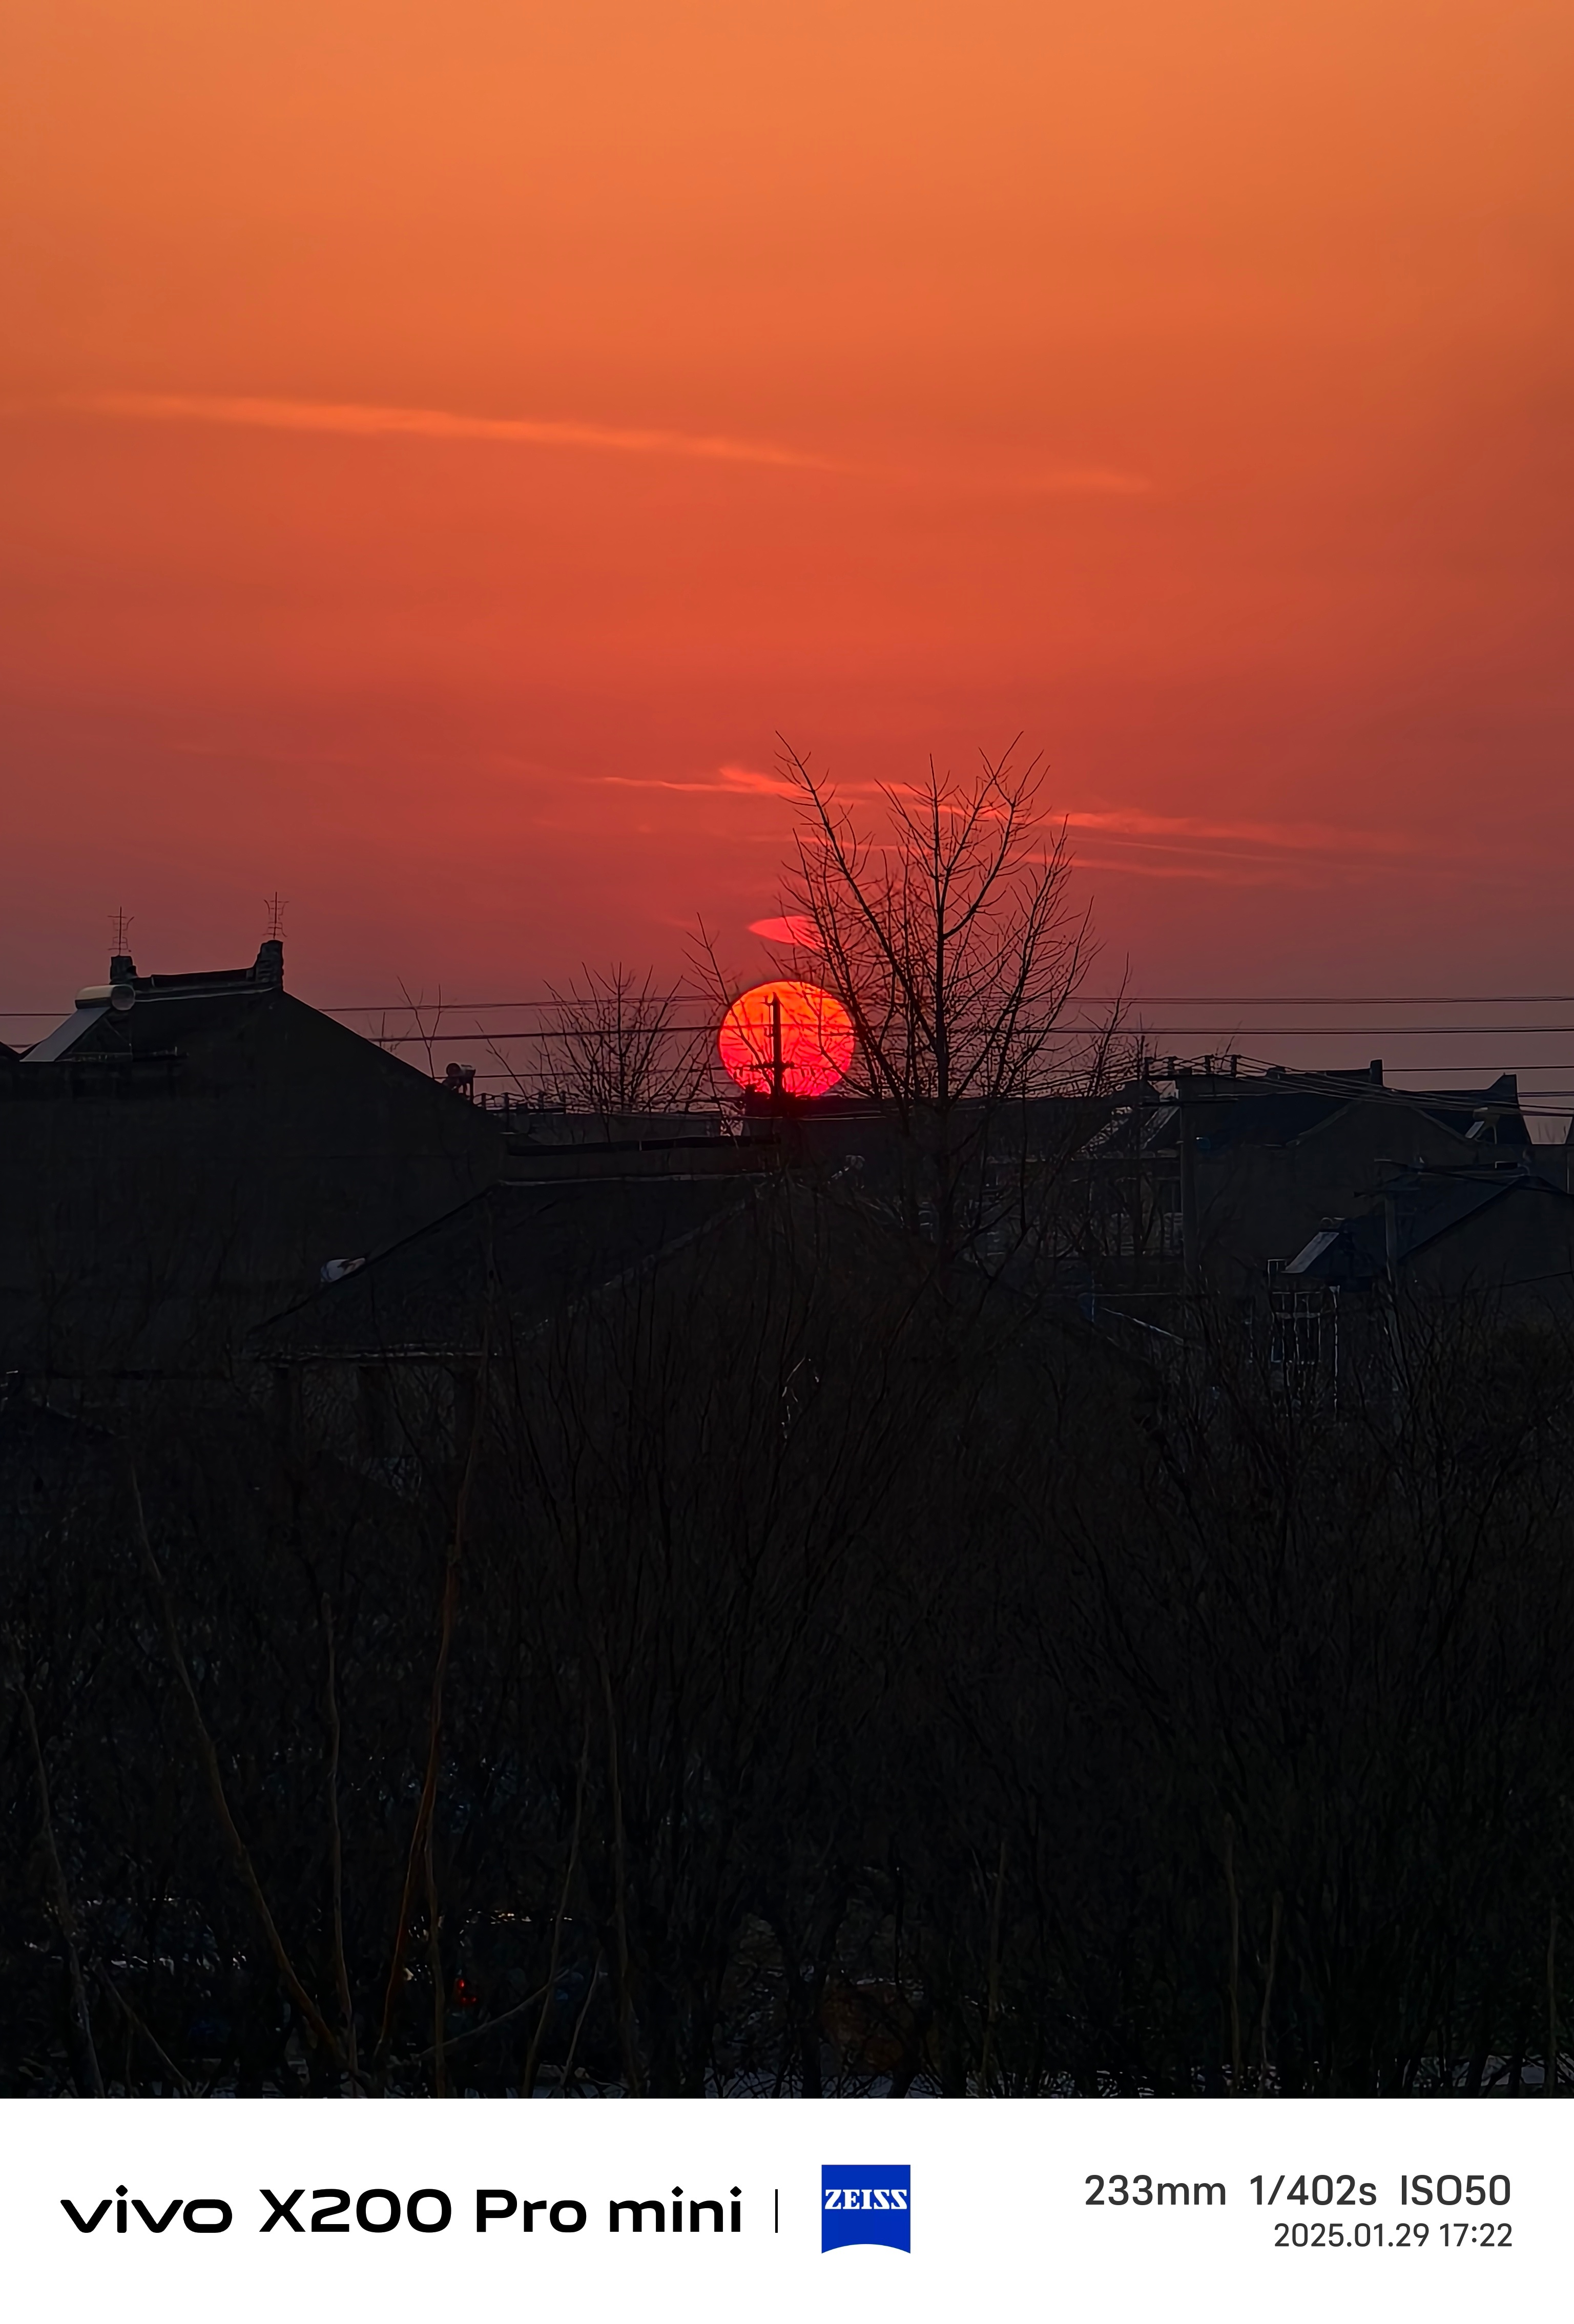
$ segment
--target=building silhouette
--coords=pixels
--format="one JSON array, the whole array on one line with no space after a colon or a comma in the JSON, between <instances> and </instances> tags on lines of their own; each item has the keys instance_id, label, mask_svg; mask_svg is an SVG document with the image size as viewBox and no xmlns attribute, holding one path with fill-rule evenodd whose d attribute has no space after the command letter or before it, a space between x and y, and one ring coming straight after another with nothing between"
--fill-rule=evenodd
<instances>
[{"instance_id":1,"label":"building silhouette","mask_svg":"<svg viewBox=\"0 0 1574 2324\"><path fill-rule=\"evenodd\" d=\"M492 1183L502 1165L503 1136L486 1112L286 991L281 942L269 940L248 968L143 975L126 954L113 956L106 983L84 989L61 1023L28 1050L0 1056L0 1370L78 1393L152 1377L225 1378L248 1328L305 1295L330 1267L389 1243Z\"/></svg>"}]
</instances>

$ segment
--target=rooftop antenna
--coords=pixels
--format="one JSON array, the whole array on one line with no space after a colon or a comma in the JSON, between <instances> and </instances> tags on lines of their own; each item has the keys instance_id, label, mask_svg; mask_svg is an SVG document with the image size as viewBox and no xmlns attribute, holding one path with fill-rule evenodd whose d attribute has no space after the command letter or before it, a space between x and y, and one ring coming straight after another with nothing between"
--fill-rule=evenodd
<instances>
[{"instance_id":1,"label":"rooftop antenna","mask_svg":"<svg viewBox=\"0 0 1574 2324\"><path fill-rule=\"evenodd\" d=\"M282 942L284 935L284 917L290 899L283 899L275 890L272 895L262 899L268 917L266 940L272 942Z\"/></svg>"},{"instance_id":2,"label":"rooftop antenna","mask_svg":"<svg viewBox=\"0 0 1574 2324\"><path fill-rule=\"evenodd\" d=\"M112 983L119 984L135 977L135 968L129 952L129 933L133 919L122 908L109 917L112 945L109 973Z\"/></svg>"}]
</instances>

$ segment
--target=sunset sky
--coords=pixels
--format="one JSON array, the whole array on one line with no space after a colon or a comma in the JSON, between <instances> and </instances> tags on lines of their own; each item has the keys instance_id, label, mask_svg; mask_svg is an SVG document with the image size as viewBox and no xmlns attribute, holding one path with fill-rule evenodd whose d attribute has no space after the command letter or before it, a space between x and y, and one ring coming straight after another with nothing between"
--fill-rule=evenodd
<instances>
[{"instance_id":1,"label":"sunset sky","mask_svg":"<svg viewBox=\"0 0 1574 2324\"><path fill-rule=\"evenodd\" d=\"M1574 11L1551 0L1 0L1 699L0 1005L44 1006L102 971L107 914L124 904L147 968L250 957L269 890L287 896L290 983L317 1000L533 991L585 960L675 968L697 913L745 974L768 971L748 924L774 909L788 815L769 778L776 731L856 787L1025 739L1045 752L1113 974L1155 993L1574 991L1569 919Z\"/></svg>"}]
</instances>

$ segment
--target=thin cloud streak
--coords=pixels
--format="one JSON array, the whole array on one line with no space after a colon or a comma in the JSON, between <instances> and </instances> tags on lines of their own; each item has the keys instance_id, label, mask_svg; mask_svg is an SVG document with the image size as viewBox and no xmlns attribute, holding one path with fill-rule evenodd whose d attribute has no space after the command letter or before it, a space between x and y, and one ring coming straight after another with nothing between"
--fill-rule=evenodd
<instances>
[{"instance_id":1,"label":"thin cloud streak","mask_svg":"<svg viewBox=\"0 0 1574 2324\"><path fill-rule=\"evenodd\" d=\"M1417 844L1412 835L1319 823L1216 822L1201 818L1164 816L1130 808L1094 812L1070 810L1063 818L1072 829L1096 832L1108 841L1160 847L1194 842L1221 842L1283 853L1413 854Z\"/></svg>"},{"instance_id":2,"label":"thin cloud streak","mask_svg":"<svg viewBox=\"0 0 1574 2324\"><path fill-rule=\"evenodd\" d=\"M1313 822L1218 821L1201 817L1161 816L1136 808L1053 811L1044 821L1119 851L1113 855L1078 853L1079 868L1143 877L1240 884L1321 885L1331 871L1354 875L1399 856L1413 862L1422 853L1441 864L1452 860L1451 850L1419 850L1413 835ZM610 775L587 779L597 787L689 794L717 799L751 798L796 800L796 790L771 773L729 763L713 777L691 779ZM882 786L842 783L836 788L842 797L879 798Z\"/></svg>"},{"instance_id":3,"label":"thin cloud streak","mask_svg":"<svg viewBox=\"0 0 1574 2324\"><path fill-rule=\"evenodd\" d=\"M748 932L771 945L791 946L801 950L822 951L823 947L815 923L805 915L791 914L748 923Z\"/></svg>"},{"instance_id":4,"label":"thin cloud streak","mask_svg":"<svg viewBox=\"0 0 1574 2324\"><path fill-rule=\"evenodd\" d=\"M1316 822L1219 821L1202 817L1163 816L1135 808L1072 809L1047 814L1044 823L1087 836L1092 845L1116 848L1114 855L1077 853L1078 868L1143 877L1240 884L1321 885L1331 871L1356 876L1369 865L1375 870L1399 856L1413 863L1424 855L1441 867L1457 859L1450 849L1419 848L1413 836L1398 832ZM597 787L690 794L717 799L734 798L797 798L796 789L771 773L729 763L711 777L693 779L610 775L587 779ZM879 798L882 786L842 783L836 787L842 797Z\"/></svg>"},{"instance_id":5,"label":"thin cloud streak","mask_svg":"<svg viewBox=\"0 0 1574 2324\"><path fill-rule=\"evenodd\" d=\"M1076 858L1079 872L1108 873L1124 879L1196 883L1238 888L1291 888L1310 892L1325 890L1331 866L1302 857L1200 857L1183 862L1159 862L1128 857L1088 856ZM1354 877L1368 871L1367 865L1354 864L1344 867Z\"/></svg>"},{"instance_id":6,"label":"thin cloud streak","mask_svg":"<svg viewBox=\"0 0 1574 2324\"><path fill-rule=\"evenodd\" d=\"M518 418L498 419L433 409L319 402L270 398L113 392L66 398L67 408L96 416L357 438L468 441L580 449L796 469L833 470L841 465L815 455L767 442L717 436L692 436L664 429L613 428L588 422Z\"/></svg>"},{"instance_id":7,"label":"thin cloud streak","mask_svg":"<svg viewBox=\"0 0 1574 2324\"><path fill-rule=\"evenodd\" d=\"M588 779L596 785L631 789L693 793L715 798L743 796L795 798L798 793L778 777L730 764L718 770L719 779L681 780L669 779L615 776L594 777Z\"/></svg>"},{"instance_id":8,"label":"thin cloud streak","mask_svg":"<svg viewBox=\"0 0 1574 2324\"><path fill-rule=\"evenodd\" d=\"M496 418L431 408L327 402L270 397L109 391L63 397L60 408L99 418L195 424L367 439L397 438L434 441L464 441L583 450L842 475L916 490L948 483L973 490L989 489L989 479L956 471L911 472L865 466L765 440L522 417ZM1071 466L1007 482L1009 492L1029 497L1132 497L1151 492L1150 479L1110 467Z\"/></svg>"}]
</instances>

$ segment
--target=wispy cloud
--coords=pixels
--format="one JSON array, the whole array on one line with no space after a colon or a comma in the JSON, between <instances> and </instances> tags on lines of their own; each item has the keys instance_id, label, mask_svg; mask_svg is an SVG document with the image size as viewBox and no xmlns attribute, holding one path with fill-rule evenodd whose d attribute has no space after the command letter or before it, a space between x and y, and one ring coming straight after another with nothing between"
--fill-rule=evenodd
<instances>
[{"instance_id":1,"label":"wispy cloud","mask_svg":"<svg viewBox=\"0 0 1574 2324\"><path fill-rule=\"evenodd\" d=\"M797 797L794 788L777 775L728 764L719 769L714 778L687 780L658 778L612 776L591 778L600 784L621 788L701 794L713 798L741 795L789 798Z\"/></svg>"},{"instance_id":2,"label":"wispy cloud","mask_svg":"<svg viewBox=\"0 0 1574 2324\"><path fill-rule=\"evenodd\" d=\"M1043 819L1047 829L1064 824L1077 842L1076 861L1081 871L1234 884L1321 885L1333 872L1352 874L1388 868L1396 858L1413 862L1420 853L1447 857L1449 850L1419 848L1412 833L1317 821L1272 821L1159 815L1137 807L1078 808L1051 810ZM799 794L777 773L729 763L710 775L684 778L610 775L587 778L592 784L630 790L690 794L713 800L766 798L796 801ZM839 797L879 800L880 785L837 783Z\"/></svg>"},{"instance_id":3,"label":"wispy cloud","mask_svg":"<svg viewBox=\"0 0 1574 2324\"><path fill-rule=\"evenodd\" d=\"M772 945L816 951L823 949L815 922L805 915L789 914L778 917L763 918L748 924L748 932Z\"/></svg>"},{"instance_id":4,"label":"wispy cloud","mask_svg":"<svg viewBox=\"0 0 1574 2324\"><path fill-rule=\"evenodd\" d=\"M263 396L107 391L63 397L62 408L102 418L352 438L456 441L588 451L863 476L868 482L918 490L948 484L975 490L988 481L970 471L943 467L913 471L858 465L766 439L533 417L494 417L432 408L322 401ZM1031 497L1128 497L1149 493L1152 483L1141 475L1096 465L1069 465L1004 479L1006 490Z\"/></svg>"},{"instance_id":5,"label":"wispy cloud","mask_svg":"<svg viewBox=\"0 0 1574 2324\"><path fill-rule=\"evenodd\" d=\"M1235 854L1201 850L1187 855L1175 853L1158 858L1136 854L1110 855L1078 853L1076 866L1082 873L1109 873L1119 877L1248 888L1289 888L1316 890L1326 889L1331 868L1325 860L1291 854Z\"/></svg>"},{"instance_id":6,"label":"wispy cloud","mask_svg":"<svg viewBox=\"0 0 1574 2324\"><path fill-rule=\"evenodd\" d=\"M432 409L254 397L109 392L66 398L68 408L102 417L369 438L417 438L557 447L796 469L832 470L839 464L810 453L767 441L657 429L611 427L586 421L523 418L496 418Z\"/></svg>"},{"instance_id":7,"label":"wispy cloud","mask_svg":"<svg viewBox=\"0 0 1574 2324\"><path fill-rule=\"evenodd\" d=\"M1221 865L1242 867L1250 862L1285 867L1336 862L1350 869L1373 859L1413 858L1418 851L1414 835L1363 826L1312 822L1228 821L1155 815L1142 809L1069 810L1063 818L1073 833L1085 832L1122 852L1113 859L1082 856L1083 867L1160 872L1169 876L1229 876L1203 872L1200 860L1212 858Z\"/></svg>"},{"instance_id":8,"label":"wispy cloud","mask_svg":"<svg viewBox=\"0 0 1574 2324\"><path fill-rule=\"evenodd\" d=\"M719 770L722 784L730 789L754 795L794 798L799 796L796 787L785 780L781 775L727 763Z\"/></svg>"}]
</instances>

